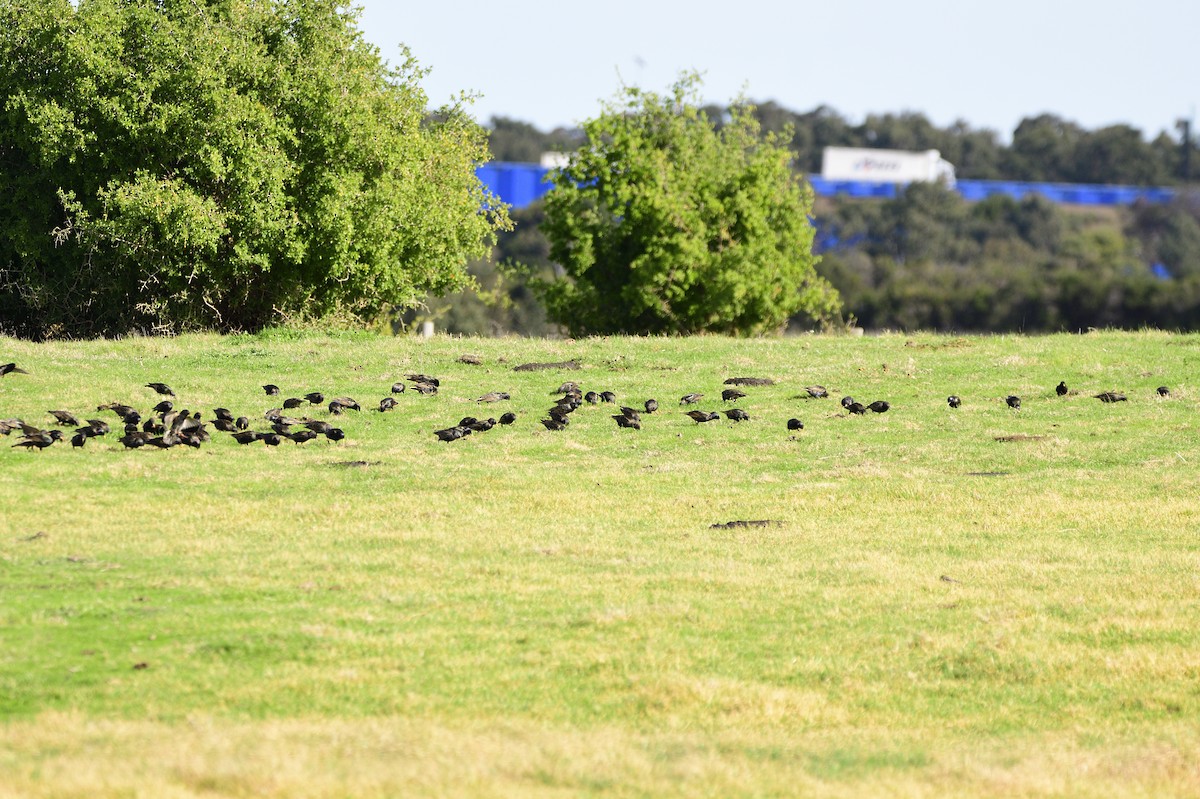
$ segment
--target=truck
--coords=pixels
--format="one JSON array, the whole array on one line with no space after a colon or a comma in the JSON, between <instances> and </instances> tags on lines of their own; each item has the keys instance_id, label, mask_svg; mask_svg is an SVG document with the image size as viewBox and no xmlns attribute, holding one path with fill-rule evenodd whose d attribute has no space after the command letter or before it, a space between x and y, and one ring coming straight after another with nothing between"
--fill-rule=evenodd
<instances>
[{"instance_id":1,"label":"truck","mask_svg":"<svg viewBox=\"0 0 1200 799\"><path fill-rule=\"evenodd\" d=\"M821 178L832 181L856 181L886 183L907 183L917 181L942 181L949 187L955 186L955 174L953 165L941 157L940 152L933 149L921 152L864 148L826 147L823 151Z\"/></svg>"}]
</instances>

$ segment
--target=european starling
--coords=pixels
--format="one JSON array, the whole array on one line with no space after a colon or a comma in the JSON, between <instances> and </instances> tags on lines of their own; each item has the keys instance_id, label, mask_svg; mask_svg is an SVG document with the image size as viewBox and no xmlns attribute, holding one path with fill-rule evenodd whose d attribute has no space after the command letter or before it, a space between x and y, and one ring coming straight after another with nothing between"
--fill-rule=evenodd
<instances>
[{"instance_id":1,"label":"european starling","mask_svg":"<svg viewBox=\"0 0 1200 799\"><path fill-rule=\"evenodd\" d=\"M580 391L577 383L573 381L567 381L560 385L557 390L550 393L555 394L566 394Z\"/></svg>"},{"instance_id":2,"label":"european starling","mask_svg":"<svg viewBox=\"0 0 1200 799\"><path fill-rule=\"evenodd\" d=\"M28 374L24 369L17 367L15 363L12 362L0 365L0 377L11 373Z\"/></svg>"},{"instance_id":3,"label":"european starling","mask_svg":"<svg viewBox=\"0 0 1200 799\"><path fill-rule=\"evenodd\" d=\"M320 392L310 392L303 397L312 405L318 405L324 403L324 395Z\"/></svg>"},{"instance_id":4,"label":"european starling","mask_svg":"<svg viewBox=\"0 0 1200 799\"><path fill-rule=\"evenodd\" d=\"M747 412L739 408L722 411L731 421L740 422L750 420L750 417Z\"/></svg>"},{"instance_id":5,"label":"european starling","mask_svg":"<svg viewBox=\"0 0 1200 799\"><path fill-rule=\"evenodd\" d=\"M223 419L232 422L234 418L230 409L219 407L213 409L214 418L219 419Z\"/></svg>"},{"instance_id":6,"label":"european starling","mask_svg":"<svg viewBox=\"0 0 1200 799\"><path fill-rule=\"evenodd\" d=\"M626 406L621 406L620 410L623 415L633 421L640 422L640 413L634 408Z\"/></svg>"},{"instance_id":7,"label":"european starling","mask_svg":"<svg viewBox=\"0 0 1200 799\"><path fill-rule=\"evenodd\" d=\"M154 406L153 411L160 414L165 414L171 412L174 406L170 400L164 400Z\"/></svg>"},{"instance_id":8,"label":"european starling","mask_svg":"<svg viewBox=\"0 0 1200 799\"><path fill-rule=\"evenodd\" d=\"M118 439L119 443L123 444L126 448L133 449L139 448L145 445L150 438L150 434L136 431L128 433L124 436Z\"/></svg>"},{"instance_id":9,"label":"european starling","mask_svg":"<svg viewBox=\"0 0 1200 799\"><path fill-rule=\"evenodd\" d=\"M328 440L337 441L342 440L346 437L344 432L341 428L333 427L324 432L324 434Z\"/></svg>"},{"instance_id":10,"label":"european starling","mask_svg":"<svg viewBox=\"0 0 1200 799\"><path fill-rule=\"evenodd\" d=\"M1060 381L1060 382L1056 387L1056 394L1059 396L1063 396L1067 394L1069 390L1064 381Z\"/></svg>"},{"instance_id":11,"label":"european starling","mask_svg":"<svg viewBox=\"0 0 1200 799\"><path fill-rule=\"evenodd\" d=\"M488 417L490 418L483 420L476 420L473 424L469 425L470 429L475 432L486 432L496 425L496 419Z\"/></svg>"},{"instance_id":12,"label":"european starling","mask_svg":"<svg viewBox=\"0 0 1200 799\"><path fill-rule=\"evenodd\" d=\"M478 398L476 401L483 403L489 403L506 400L510 400L510 394L506 392L494 392L489 392Z\"/></svg>"},{"instance_id":13,"label":"european starling","mask_svg":"<svg viewBox=\"0 0 1200 799\"><path fill-rule=\"evenodd\" d=\"M412 382L422 383L436 387L440 387L440 382L437 378L422 374L406 374L405 377Z\"/></svg>"},{"instance_id":14,"label":"european starling","mask_svg":"<svg viewBox=\"0 0 1200 799\"><path fill-rule=\"evenodd\" d=\"M74 415L67 411L59 410L50 410L49 413L56 418L59 425L77 427L82 423Z\"/></svg>"},{"instance_id":15,"label":"european starling","mask_svg":"<svg viewBox=\"0 0 1200 799\"><path fill-rule=\"evenodd\" d=\"M961 398L956 395L950 395L947 399L947 403L950 408L959 408L961 405Z\"/></svg>"},{"instance_id":16,"label":"european starling","mask_svg":"<svg viewBox=\"0 0 1200 799\"><path fill-rule=\"evenodd\" d=\"M658 410L659 406L658 401L652 398L645 401L644 405L645 411L649 414L653 414Z\"/></svg>"},{"instance_id":17,"label":"european starling","mask_svg":"<svg viewBox=\"0 0 1200 799\"><path fill-rule=\"evenodd\" d=\"M561 421L555 418L548 418L539 420L542 425L549 431L560 431L565 429L567 425L566 421Z\"/></svg>"},{"instance_id":18,"label":"european starling","mask_svg":"<svg viewBox=\"0 0 1200 799\"><path fill-rule=\"evenodd\" d=\"M282 404L283 409L294 409L304 404L305 400L300 398L291 397L284 400Z\"/></svg>"},{"instance_id":19,"label":"european starling","mask_svg":"<svg viewBox=\"0 0 1200 799\"><path fill-rule=\"evenodd\" d=\"M747 396L746 393L738 389L724 389L721 395L724 402L732 402Z\"/></svg>"},{"instance_id":20,"label":"european starling","mask_svg":"<svg viewBox=\"0 0 1200 799\"><path fill-rule=\"evenodd\" d=\"M259 433L259 439L269 446L279 446L282 440L282 436L280 434L273 432L268 433Z\"/></svg>"},{"instance_id":21,"label":"european starling","mask_svg":"<svg viewBox=\"0 0 1200 799\"><path fill-rule=\"evenodd\" d=\"M475 417L471 416L466 416L461 419L456 426L463 427L468 427L477 422L479 420Z\"/></svg>"},{"instance_id":22,"label":"european starling","mask_svg":"<svg viewBox=\"0 0 1200 799\"><path fill-rule=\"evenodd\" d=\"M1164 397L1170 396L1170 389L1166 386L1159 386L1156 390L1158 395Z\"/></svg>"},{"instance_id":23,"label":"european starling","mask_svg":"<svg viewBox=\"0 0 1200 799\"><path fill-rule=\"evenodd\" d=\"M429 383L419 382L415 382L411 388L423 396L430 395L438 394L438 386Z\"/></svg>"},{"instance_id":24,"label":"european starling","mask_svg":"<svg viewBox=\"0 0 1200 799\"><path fill-rule=\"evenodd\" d=\"M340 415L343 410L349 409L361 411L361 406L353 399L349 397L338 397L330 401L329 406L329 412L335 415Z\"/></svg>"},{"instance_id":25,"label":"european starling","mask_svg":"<svg viewBox=\"0 0 1200 799\"><path fill-rule=\"evenodd\" d=\"M640 430L641 429L639 420L628 416L624 414L617 414L612 416L614 420L619 428L624 428Z\"/></svg>"},{"instance_id":26,"label":"european starling","mask_svg":"<svg viewBox=\"0 0 1200 799\"><path fill-rule=\"evenodd\" d=\"M584 395L584 399L587 403L592 404L598 404L600 401L600 396L597 392L589 391Z\"/></svg>"},{"instance_id":27,"label":"european starling","mask_svg":"<svg viewBox=\"0 0 1200 799\"><path fill-rule=\"evenodd\" d=\"M1020 409L1021 401L1019 397L1014 395L1008 395L1005 400L1007 405L1011 408L1018 410Z\"/></svg>"},{"instance_id":28,"label":"european starling","mask_svg":"<svg viewBox=\"0 0 1200 799\"><path fill-rule=\"evenodd\" d=\"M248 429L249 425L249 421L248 417L244 416L240 416L235 419L234 425L237 429L243 431Z\"/></svg>"},{"instance_id":29,"label":"european starling","mask_svg":"<svg viewBox=\"0 0 1200 799\"><path fill-rule=\"evenodd\" d=\"M216 418L212 423L214 428L220 431L232 433L237 431L237 429L234 422L230 420L221 418Z\"/></svg>"},{"instance_id":30,"label":"european starling","mask_svg":"<svg viewBox=\"0 0 1200 799\"><path fill-rule=\"evenodd\" d=\"M397 406L397 403L395 399L389 396L380 400L379 405L379 412L385 412L391 410Z\"/></svg>"},{"instance_id":31,"label":"european starling","mask_svg":"<svg viewBox=\"0 0 1200 799\"><path fill-rule=\"evenodd\" d=\"M680 405L684 405L697 403L704 395L701 393L688 393L680 398Z\"/></svg>"},{"instance_id":32,"label":"european starling","mask_svg":"<svg viewBox=\"0 0 1200 799\"><path fill-rule=\"evenodd\" d=\"M448 442L460 439L471 433L470 427L456 426L440 430L434 431L435 436L440 440L444 442Z\"/></svg>"},{"instance_id":33,"label":"european starling","mask_svg":"<svg viewBox=\"0 0 1200 799\"><path fill-rule=\"evenodd\" d=\"M146 384L146 387L152 388L158 394L166 396L175 396L175 394L170 387L163 383L155 382Z\"/></svg>"},{"instance_id":34,"label":"european starling","mask_svg":"<svg viewBox=\"0 0 1200 799\"><path fill-rule=\"evenodd\" d=\"M787 429L795 431L804 429L804 424L800 419L796 418L792 418L787 421Z\"/></svg>"},{"instance_id":35,"label":"european starling","mask_svg":"<svg viewBox=\"0 0 1200 799\"><path fill-rule=\"evenodd\" d=\"M864 415L868 408L859 402L851 400L851 402L847 404L844 403L844 407L852 414L859 415Z\"/></svg>"},{"instance_id":36,"label":"european starling","mask_svg":"<svg viewBox=\"0 0 1200 799\"><path fill-rule=\"evenodd\" d=\"M280 394L280 389L277 385L271 384L267 384L262 386L262 387L267 396L276 396Z\"/></svg>"},{"instance_id":37,"label":"european starling","mask_svg":"<svg viewBox=\"0 0 1200 799\"><path fill-rule=\"evenodd\" d=\"M513 424L516 420L516 415L511 412L505 412L499 419L499 423L502 425L509 425Z\"/></svg>"},{"instance_id":38,"label":"european starling","mask_svg":"<svg viewBox=\"0 0 1200 799\"><path fill-rule=\"evenodd\" d=\"M391 389L391 393L397 394L402 393L407 389L404 383L399 381L392 384Z\"/></svg>"},{"instance_id":39,"label":"european starling","mask_svg":"<svg viewBox=\"0 0 1200 799\"><path fill-rule=\"evenodd\" d=\"M720 414L716 412L712 412L712 413L699 410L688 411L685 414L697 423L701 423L718 420L720 418Z\"/></svg>"},{"instance_id":40,"label":"european starling","mask_svg":"<svg viewBox=\"0 0 1200 799\"><path fill-rule=\"evenodd\" d=\"M1096 395L1094 397L1105 403L1111 403L1123 401L1127 401L1127 397L1122 393L1110 391L1106 391Z\"/></svg>"},{"instance_id":41,"label":"european starling","mask_svg":"<svg viewBox=\"0 0 1200 799\"><path fill-rule=\"evenodd\" d=\"M840 401L841 407L848 409L851 405L857 403L852 396L844 396Z\"/></svg>"},{"instance_id":42,"label":"european starling","mask_svg":"<svg viewBox=\"0 0 1200 799\"><path fill-rule=\"evenodd\" d=\"M321 434L327 434L334 426L324 420L312 420L304 423L307 428Z\"/></svg>"},{"instance_id":43,"label":"european starling","mask_svg":"<svg viewBox=\"0 0 1200 799\"><path fill-rule=\"evenodd\" d=\"M87 422L87 427L83 429L86 435L90 436L98 436L107 435L111 429L107 423L101 420L89 419ZM92 431L90 433L86 432L88 430Z\"/></svg>"},{"instance_id":44,"label":"european starling","mask_svg":"<svg viewBox=\"0 0 1200 799\"><path fill-rule=\"evenodd\" d=\"M616 403L617 398L615 393L611 391L604 391L600 393L600 398L602 402L614 404Z\"/></svg>"},{"instance_id":45,"label":"european starling","mask_svg":"<svg viewBox=\"0 0 1200 799\"><path fill-rule=\"evenodd\" d=\"M287 434L287 437L294 442L298 444L302 444L317 438L319 434L315 431L306 429Z\"/></svg>"},{"instance_id":46,"label":"european starling","mask_svg":"<svg viewBox=\"0 0 1200 799\"><path fill-rule=\"evenodd\" d=\"M880 400L870 403L867 407L868 409L876 413L884 413L888 411L890 407L889 402Z\"/></svg>"},{"instance_id":47,"label":"european starling","mask_svg":"<svg viewBox=\"0 0 1200 799\"><path fill-rule=\"evenodd\" d=\"M232 434L232 438L240 444L245 445L252 443L258 440L260 435L258 432L246 430L246 431L237 432Z\"/></svg>"},{"instance_id":48,"label":"european starling","mask_svg":"<svg viewBox=\"0 0 1200 799\"><path fill-rule=\"evenodd\" d=\"M71 444L73 448L80 448L84 446L89 436L82 432L76 432L71 439Z\"/></svg>"},{"instance_id":49,"label":"european starling","mask_svg":"<svg viewBox=\"0 0 1200 799\"><path fill-rule=\"evenodd\" d=\"M811 386L806 386L804 389L811 398L824 398L828 397L828 393L825 387L818 385Z\"/></svg>"},{"instance_id":50,"label":"european starling","mask_svg":"<svg viewBox=\"0 0 1200 799\"><path fill-rule=\"evenodd\" d=\"M558 406L554 406L548 410L548 416L553 420L565 426L569 424L569 415L571 411Z\"/></svg>"}]
</instances>

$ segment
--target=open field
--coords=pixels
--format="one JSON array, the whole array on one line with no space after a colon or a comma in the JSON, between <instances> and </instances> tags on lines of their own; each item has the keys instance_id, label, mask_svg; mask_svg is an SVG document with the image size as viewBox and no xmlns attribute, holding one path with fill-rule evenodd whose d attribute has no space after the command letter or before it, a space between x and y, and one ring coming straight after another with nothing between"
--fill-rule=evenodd
<instances>
[{"instance_id":1,"label":"open field","mask_svg":"<svg viewBox=\"0 0 1200 799\"><path fill-rule=\"evenodd\" d=\"M429 340L280 333L38 344L0 338L0 357L29 371L0 377L0 414L48 427L52 408L117 422L97 404L120 400L146 411L159 399L144 383L164 380L192 410L222 406L261 420L268 381L294 397L313 390L356 397L365 411L344 417L345 441L241 447L221 432L200 449L124 450L111 435L76 451L64 444L29 453L0 438L0 796L159 797L226 796L1200 796L1200 337L1155 333L1058 336L730 339ZM566 431L548 432L537 422L567 378L632 405L656 396L663 408L637 431L616 428L611 405L581 407ZM677 404L683 393L705 392L699 408L719 409L724 378L773 377L740 402L752 421L693 424ZM467 415L495 416L514 410L518 423L445 445L430 433ZM390 414L371 410L408 371L440 377L438 396L403 393ZM842 395L891 401L889 413L848 416L837 402ZM573 360L576 371L512 372L521 362ZM472 400L489 391L511 391L512 401L482 407ZM828 386L832 400L796 399L813 382ZM775 520L769 527L713 528L731 520ZM1105 405L1090 395L1123 390L1130 401ZM807 428L793 435L784 423L795 415ZM1004 406L1008 393L1023 397L1020 412ZM480 367L457 362L464 352L481 356ZM1055 396L1059 379L1076 393Z\"/></svg>"}]
</instances>

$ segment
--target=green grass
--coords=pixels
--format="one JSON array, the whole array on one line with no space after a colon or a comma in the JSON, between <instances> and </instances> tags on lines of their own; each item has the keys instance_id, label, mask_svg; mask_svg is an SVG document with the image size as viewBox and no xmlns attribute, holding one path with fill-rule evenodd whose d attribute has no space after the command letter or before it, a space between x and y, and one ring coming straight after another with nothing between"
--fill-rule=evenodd
<instances>
[{"instance_id":1,"label":"green grass","mask_svg":"<svg viewBox=\"0 0 1200 799\"><path fill-rule=\"evenodd\" d=\"M0 339L0 362L15 361L31 374L0 377L0 415L49 426L49 408L85 412L114 399L147 409L158 400L144 383L167 381L189 409L223 405L256 418L271 405L258 386L352 395L370 409L406 371L441 377L438 397L400 396L397 410L346 416L346 441L242 447L219 432L202 450L126 451L111 439L36 453L0 446L0 796L579 796L1200 796L1200 666L1199 337L1153 333L1070 336L733 339L429 340L280 333L38 344ZM536 422L565 378L636 404L653 395L664 407L637 432L615 428L609 406L580 408L568 430L550 434ZM678 396L698 390L714 410L726 376L773 377L741 402L753 421L696 425L680 413ZM480 411L473 398L506 389L518 424L445 445L430 433ZM836 402L844 394L892 402L889 414L848 417ZM523 361L580 361L579 372L512 372ZM809 383L826 384L833 400L795 399ZM769 527L713 529L715 522L777 520ZM1104 406L1091 393L1124 390L1130 402ZM1058 399L1052 387L1064 378L1077 393ZM1009 392L1024 398L1020 413L1003 405ZM794 415L807 427L793 436L783 423ZM483 356L482 367L457 362L464 352Z\"/></svg>"}]
</instances>

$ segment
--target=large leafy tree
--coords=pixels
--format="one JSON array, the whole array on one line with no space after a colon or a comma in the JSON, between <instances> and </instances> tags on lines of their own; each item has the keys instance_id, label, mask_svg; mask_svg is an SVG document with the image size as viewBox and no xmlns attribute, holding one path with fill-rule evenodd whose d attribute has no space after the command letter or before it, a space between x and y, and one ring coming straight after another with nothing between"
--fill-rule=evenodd
<instances>
[{"instance_id":1,"label":"large leafy tree","mask_svg":"<svg viewBox=\"0 0 1200 799\"><path fill-rule=\"evenodd\" d=\"M543 229L551 244L551 258L565 270L564 278L539 285L550 317L576 334L718 332L750 335L778 329L799 312L821 320L839 312L838 295L814 270L811 188L791 169L790 132L763 135L749 105L734 103L725 120L713 120L700 108L698 77L684 74L666 95L628 87L582 128L587 141L555 177L555 188L546 196Z\"/></svg>"},{"instance_id":2,"label":"large leafy tree","mask_svg":"<svg viewBox=\"0 0 1200 799\"><path fill-rule=\"evenodd\" d=\"M6 0L0 6L0 326L32 336L122 333L132 329L167 331L195 328L254 329L292 317L350 316L364 318L467 283L466 261L489 251L496 230L508 225L505 209L481 187L473 168L487 159L486 133L466 115L461 102L431 112L419 83L424 71L410 59L391 69L357 29L357 11L341 0L79 0Z\"/></svg>"}]
</instances>

